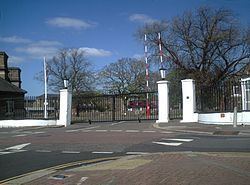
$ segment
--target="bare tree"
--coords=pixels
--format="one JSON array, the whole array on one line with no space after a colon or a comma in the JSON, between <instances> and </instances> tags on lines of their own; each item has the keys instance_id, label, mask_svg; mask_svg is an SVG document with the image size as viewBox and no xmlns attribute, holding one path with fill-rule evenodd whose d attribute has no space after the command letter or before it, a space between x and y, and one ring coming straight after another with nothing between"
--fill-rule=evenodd
<instances>
[{"instance_id":1,"label":"bare tree","mask_svg":"<svg viewBox=\"0 0 250 185\"><path fill-rule=\"evenodd\" d=\"M147 34L151 44L151 48L158 56L158 46L159 42L157 32L161 32L162 37L161 41L166 62L168 68L174 68L179 70L184 73L188 77L193 78L198 81L208 84L216 84L238 74L247 64L250 53L250 31L244 28L237 22L236 18L231 11L223 9L214 9L207 7L202 7L193 12L187 12L180 16L174 18L171 22L167 23L166 21L158 22L145 26L139 30L139 35Z\"/></svg>"},{"instance_id":2,"label":"bare tree","mask_svg":"<svg viewBox=\"0 0 250 185\"><path fill-rule=\"evenodd\" d=\"M49 88L53 91L57 91L63 87L63 81L64 79L68 79L73 92L78 93L82 91L88 91L93 90L94 84L93 84L95 80L94 79L93 73L90 69L90 64L85 57L83 51L79 49L63 49L59 51L57 55L52 58L52 59L47 61L48 81ZM35 79L42 80L41 75L44 72L40 72Z\"/></svg>"},{"instance_id":3,"label":"bare tree","mask_svg":"<svg viewBox=\"0 0 250 185\"><path fill-rule=\"evenodd\" d=\"M99 75L100 81L102 84L103 89L109 93L116 93L120 94L124 93L139 92L146 91L145 64L143 60L128 58L123 58L114 63L112 63L104 67L102 71L101 71Z\"/></svg>"}]
</instances>

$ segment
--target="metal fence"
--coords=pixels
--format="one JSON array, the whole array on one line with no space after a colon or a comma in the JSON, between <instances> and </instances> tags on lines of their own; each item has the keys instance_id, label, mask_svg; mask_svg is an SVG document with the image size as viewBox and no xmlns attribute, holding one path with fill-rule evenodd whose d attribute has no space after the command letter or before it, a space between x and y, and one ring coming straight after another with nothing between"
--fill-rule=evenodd
<instances>
[{"instance_id":1,"label":"metal fence","mask_svg":"<svg viewBox=\"0 0 250 185\"><path fill-rule=\"evenodd\" d=\"M169 118L172 119L181 119L183 115L182 102L182 86L181 81L177 81L173 82L170 82L169 85Z\"/></svg>"},{"instance_id":2,"label":"metal fence","mask_svg":"<svg viewBox=\"0 0 250 185\"><path fill-rule=\"evenodd\" d=\"M0 117L1 120L16 119L44 119L44 98L40 96L37 97L33 96L25 96L27 97L9 98L1 99L1 104L2 102L4 109L3 107L2 113ZM59 113L59 102L60 104L59 98L59 94L58 96L52 97L48 97L48 106L47 104L48 118L46 119L58 119Z\"/></svg>"},{"instance_id":3,"label":"metal fence","mask_svg":"<svg viewBox=\"0 0 250 185\"><path fill-rule=\"evenodd\" d=\"M114 121L131 120L135 120L158 119L158 92L143 92L141 93L120 94L112 95L107 95L89 96L83 95L73 96L72 115L72 122L84 122L93 121L97 122L104 121ZM147 109L147 104L148 106L148 112Z\"/></svg>"},{"instance_id":4,"label":"metal fence","mask_svg":"<svg viewBox=\"0 0 250 185\"><path fill-rule=\"evenodd\" d=\"M232 112L234 109L236 106L238 111L242 111L244 106L244 110L250 110L249 102L246 102L248 101L250 96L249 92L250 86L249 81L247 82L234 81L230 81L216 86L215 85L211 86L205 86L200 84L196 84L196 100L197 104L196 108L198 112ZM246 96L243 101L243 96Z\"/></svg>"}]
</instances>

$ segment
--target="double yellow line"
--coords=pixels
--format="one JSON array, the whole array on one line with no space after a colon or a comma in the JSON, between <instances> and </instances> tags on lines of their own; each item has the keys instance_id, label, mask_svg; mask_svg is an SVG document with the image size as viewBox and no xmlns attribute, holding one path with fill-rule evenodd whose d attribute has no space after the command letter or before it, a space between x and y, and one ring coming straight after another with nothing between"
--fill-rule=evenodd
<instances>
[{"instance_id":1,"label":"double yellow line","mask_svg":"<svg viewBox=\"0 0 250 185\"><path fill-rule=\"evenodd\" d=\"M35 174L40 172L47 171L53 171L54 169L54 172L58 170L60 170L71 167L79 165L81 165L101 162L111 160L115 160L120 158L122 156L118 156L116 157L112 157L102 158L87 160L82 160L69 163L64 164L51 167L35 171L31 172L16 176L6 179L5 179L1 181L0 182L1 185L13 180L14 180L27 176Z\"/></svg>"}]
</instances>

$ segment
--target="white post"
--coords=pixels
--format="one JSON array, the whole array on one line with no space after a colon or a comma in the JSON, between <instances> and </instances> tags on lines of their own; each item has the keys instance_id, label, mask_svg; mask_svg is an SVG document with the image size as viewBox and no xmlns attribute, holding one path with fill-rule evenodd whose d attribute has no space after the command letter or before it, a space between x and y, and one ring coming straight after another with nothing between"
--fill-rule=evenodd
<instances>
[{"instance_id":1,"label":"white post","mask_svg":"<svg viewBox=\"0 0 250 185\"><path fill-rule=\"evenodd\" d=\"M59 125L64 125L65 127L70 125L71 123L71 112L72 96L72 92L68 89L64 89L60 90L60 108L59 119L57 123Z\"/></svg>"},{"instance_id":2,"label":"white post","mask_svg":"<svg viewBox=\"0 0 250 185\"><path fill-rule=\"evenodd\" d=\"M155 122L160 123L167 123L169 120L169 91L168 84L169 82L165 80L162 80L157 82L158 86L158 120Z\"/></svg>"},{"instance_id":3,"label":"white post","mask_svg":"<svg viewBox=\"0 0 250 185\"><path fill-rule=\"evenodd\" d=\"M183 120L182 118L181 122L197 122L198 120L198 115L199 114L195 113L196 109L196 105L195 88L195 81L191 79L184 79L186 80L182 80L182 90L183 108Z\"/></svg>"},{"instance_id":4,"label":"white post","mask_svg":"<svg viewBox=\"0 0 250 185\"><path fill-rule=\"evenodd\" d=\"M48 117L48 113L47 109L48 105L47 96L47 70L46 59L44 56L44 118L47 119Z\"/></svg>"},{"instance_id":5,"label":"white post","mask_svg":"<svg viewBox=\"0 0 250 185\"><path fill-rule=\"evenodd\" d=\"M234 107L233 121L233 127L237 127L237 107Z\"/></svg>"}]
</instances>

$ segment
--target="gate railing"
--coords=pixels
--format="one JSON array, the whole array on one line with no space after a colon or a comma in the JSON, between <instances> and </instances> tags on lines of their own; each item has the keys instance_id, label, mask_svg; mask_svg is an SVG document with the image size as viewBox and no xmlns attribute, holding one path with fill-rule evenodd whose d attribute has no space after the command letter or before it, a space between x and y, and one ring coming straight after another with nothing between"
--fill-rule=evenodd
<instances>
[{"instance_id":1,"label":"gate railing","mask_svg":"<svg viewBox=\"0 0 250 185\"><path fill-rule=\"evenodd\" d=\"M73 96L72 113L72 121L75 122L102 121L113 121L138 120L142 120L149 119L154 120L158 118L158 92L141 92L139 93L118 94L112 95L101 95L89 96L83 95ZM147 104L149 106L149 110L147 113Z\"/></svg>"},{"instance_id":2,"label":"gate railing","mask_svg":"<svg viewBox=\"0 0 250 185\"><path fill-rule=\"evenodd\" d=\"M27 96L25 97L11 98L7 98L1 99L1 109L0 120L7 120L12 119L16 120L21 119L44 119L44 98L41 96ZM46 119L58 119L59 113L59 102L60 104L59 98L60 100L59 96L60 95L52 97L48 97L48 106L47 104L48 118Z\"/></svg>"},{"instance_id":3,"label":"gate railing","mask_svg":"<svg viewBox=\"0 0 250 185\"><path fill-rule=\"evenodd\" d=\"M170 82L169 85L169 118L172 119L181 119L183 115L182 104L182 88L181 81L178 81L174 82Z\"/></svg>"},{"instance_id":4,"label":"gate railing","mask_svg":"<svg viewBox=\"0 0 250 185\"><path fill-rule=\"evenodd\" d=\"M237 107L238 111L242 111L242 86L246 86L246 82L234 81L229 81L222 84L215 86L216 85L210 86L206 86L198 84L197 83L196 93L197 111L200 112L231 112L234 110L234 107Z\"/></svg>"}]
</instances>

